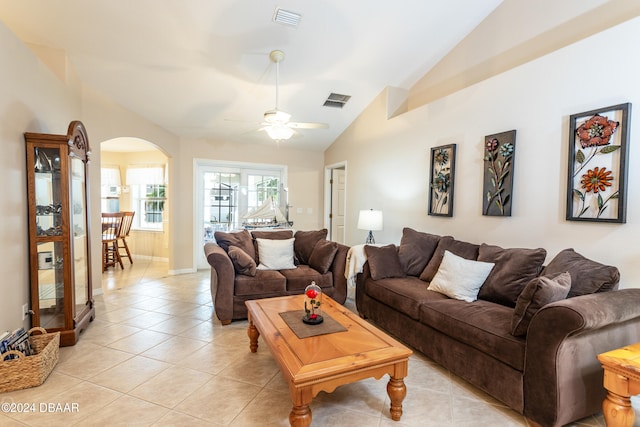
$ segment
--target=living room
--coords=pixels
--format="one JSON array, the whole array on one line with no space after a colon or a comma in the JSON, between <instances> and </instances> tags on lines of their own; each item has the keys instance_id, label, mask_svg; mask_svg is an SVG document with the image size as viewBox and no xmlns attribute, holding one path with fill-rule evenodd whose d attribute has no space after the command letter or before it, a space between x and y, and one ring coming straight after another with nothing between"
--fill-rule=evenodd
<instances>
[{"instance_id":1,"label":"living room","mask_svg":"<svg viewBox=\"0 0 640 427\"><path fill-rule=\"evenodd\" d=\"M449 59L408 90L402 102L395 102L399 93L393 88L386 88L325 151L310 151L294 146L259 144L237 145L195 137L180 137L126 108L80 80L63 53L55 49L26 45L4 24L0 24L1 75L8 84L3 86L2 146L7 148L1 160L6 191L3 201L2 241L12 245L0 262L0 270L5 277L0 302L0 328L12 329L22 322L19 309L29 298L29 279L24 131L64 134L69 121L80 118L86 126L92 146L90 181L93 202L100 193L100 142L123 136L136 136L159 146L168 158L171 192L169 216L172 225L168 241L168 273L175 276L196 271L194 224L193 160L197 158L287 165L289 192L295 205L306 208L302 214L293 213L296 228L310 230L325 227L325 167L338 164L346 165L347 184L345 244L363 244L367 232L356 227L359 210L372 208L384 211L384 230L374 232L378 243L399 243L404 226L479 243L488 242L506 247L547 248L549 261L557 252L570 246L591 259L620 268L620 288L639 287L640 267L636 261L640 253L631 239L640 231L637 219L640 203L635 196L640 152L631 145L627 160L628 169L625 224L566 221L569 118L573 114L636 101L640 96L640 62L633 54L640 32L637 18L640 8L636 1L608 1L576 2L563 6L563 21L543 25L545 14L557 7L551 0L534 12L506 0L501 11L518 10L521 16L496 15L450 53ZM484 137L493 133L517 129L512 216L505 218L482 216L482 182ZM427 215L427 197L429 190L430 148L457 143L454 210L452 218ZM473 54L489 33L498 40L514 38L512 48L492 53L476 63L465 65L465 60L476 60ZM92 280L97 290L102 280L99 256L92 261ZM518 37L508 32L535 21L539 29ZM633 141L638 113L632 108L628 121ZM92 223L99 224L100 208L92 203ZM101 253L100 241L92 241L91 253ZM581 19L592 27L580 30Z\"/></svg>"}]
</instances>

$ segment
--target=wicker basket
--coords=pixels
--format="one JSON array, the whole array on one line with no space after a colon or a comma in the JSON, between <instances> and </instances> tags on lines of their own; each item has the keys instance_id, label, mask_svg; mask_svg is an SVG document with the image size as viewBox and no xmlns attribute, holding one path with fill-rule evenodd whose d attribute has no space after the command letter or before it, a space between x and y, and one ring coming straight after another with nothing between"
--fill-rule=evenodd
<instances>
[{"instance_id":1,"label":"wicker basket","mask_svg":"<svg viewBox=\"0 0 640 427\"><path fill-rule=\"evenodd\" d=\"M59 355L60 332L48 333L44 328L36 327L29 330L29 336L30 343L35 354L30 356L26 356L20 352L12 350L2 354L3 358L0 362L0 393L32 387L41 385L49 375L57 363ZM10 353L18 356L16 359L3 360ZM33 332L40 332L40 335L33 335Z\"/></svg>"}]
</instances>

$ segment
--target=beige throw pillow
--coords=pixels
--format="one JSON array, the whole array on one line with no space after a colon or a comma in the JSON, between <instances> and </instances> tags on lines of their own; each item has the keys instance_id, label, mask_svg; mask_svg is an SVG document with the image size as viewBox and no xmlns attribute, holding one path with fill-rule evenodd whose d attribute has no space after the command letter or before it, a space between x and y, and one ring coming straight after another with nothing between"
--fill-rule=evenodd
<instances>
[{"instance_id":1,"label":"beige throw pillow","mask_svg":"<svg viewBox=\"0 0 640 427\"><path fill-rule=\"evenodd\" d=\"M294 245L294 238L279 240L256 238L258 246L259 260L260 262L256 269L265 270L274 270L295 269L293 243Z\"/></svg>"},{"instance_id":2,"label":"beige throw pillow","mask_svg":"<svg viewBox=\"0 0 640 427\"><path fill-rule=\"evenodd\" d=\"M475 301L480 288L490 273L495 264L491 263L469 260L458 256L446 250L444 253L442 261L435 275L431 281L427 289L438 292L455 299L471 302Z\"/></svg>"}]
</instances>

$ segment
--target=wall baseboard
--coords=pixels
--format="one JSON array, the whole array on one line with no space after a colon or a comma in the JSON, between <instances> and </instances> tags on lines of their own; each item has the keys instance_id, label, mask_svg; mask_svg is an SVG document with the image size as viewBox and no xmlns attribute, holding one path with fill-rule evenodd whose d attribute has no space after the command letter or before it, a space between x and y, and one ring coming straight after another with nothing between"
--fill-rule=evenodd
<instances>
[{"instance_id":1,"label":"wall baseboard","mask_svg":"<svg viewBox=\"0 0 640 427\"><path fill-rule=\"evenodd\" d=\"M168 258L166 257L160 257L145 255L139 255L135 254L133 258L142 259L155 261L162 262L168 262Z\"/></svg>"},{"instance_id":2,"label":"wall baseboard","mask_svg":"<svg viewBox=\"0 0 640 427\"><path fill-rule=\"evenodd\" d=\"M177 275L193 273L197 272L198 270L194 268L187 268L189 269L170 270L168 271L168 275Z\"/></svg>"}]
</instances>

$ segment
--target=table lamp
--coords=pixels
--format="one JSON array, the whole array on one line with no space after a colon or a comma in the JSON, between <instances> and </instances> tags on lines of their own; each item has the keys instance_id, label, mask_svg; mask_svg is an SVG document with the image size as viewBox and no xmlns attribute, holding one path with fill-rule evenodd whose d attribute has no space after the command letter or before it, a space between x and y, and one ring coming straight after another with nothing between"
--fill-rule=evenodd
<instances>
[{"instance_id":1,"label":"table lamp","mask_svg":"<svg viewBox=\"0 0 640 427\"><path fill-rule=\"evenodd\" d=\"M358 225L357 224L358 229L365 230L369 230L367 239L365 243L368 244L374 244L375 240L373 235L373 231L383 230L383 216L382 211L370 209L371 210L361 210L359 214Z\"/></svg>"}]
</instances>

